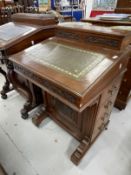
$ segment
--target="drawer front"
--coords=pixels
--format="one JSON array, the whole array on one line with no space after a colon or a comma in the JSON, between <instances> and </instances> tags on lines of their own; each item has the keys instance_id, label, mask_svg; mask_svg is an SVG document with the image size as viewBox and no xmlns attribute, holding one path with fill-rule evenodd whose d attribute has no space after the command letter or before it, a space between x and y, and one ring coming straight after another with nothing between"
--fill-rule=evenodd
<instances>
[{"instance_id":1,"label":"drawer front","mask_svg":"<svg viewBox=\"0 0 131 175\"><path fill-rule=\"evenodd\" d=\"M101 100L100 101L97 115L94 127L94 130L92 135L92 139L93 141L102 130L103 130L107 123L108 123L111 112L116 98L120 85L122 77L120 77L105 89L101 96Z\"/></svg>"}]
</instances>

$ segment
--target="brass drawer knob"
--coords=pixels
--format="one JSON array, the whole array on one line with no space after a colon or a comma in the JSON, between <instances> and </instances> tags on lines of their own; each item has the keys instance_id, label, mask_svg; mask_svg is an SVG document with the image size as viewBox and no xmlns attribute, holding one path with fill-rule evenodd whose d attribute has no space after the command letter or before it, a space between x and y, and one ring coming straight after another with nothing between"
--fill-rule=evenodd
<instances>
[{"instance_id":1,"label":"brass drawer knob","mask_svg":"<svg viewBox=\"0 0 131 175\"><path fill-rule=\"evenodd\" d=\"M103 122L101 125L101 126L98 127L98 128L101 132L103 130L105 126Z\"/></svg>"},{"instance_id":2,"label":"brass drawer knob","mask_svg":"<svg viewBox=\"0 0 131 175\"><path fill-rule=\"evenodd\" d=\"M108 101L106 105L104 105L105 110L106 109L113 104L112 101Z\"/></svg>"},{"instance_id":3,"label":"brass drawer knob","mask_svg":"<svg viewBox=\"0 0 131 175\"><path fill-rule=\"evenodd\" d=\"M103 117L101 117L102 122L103 121L107 118L108 118L109 114L106 112L105 112Z\"/></svg>"},{"instance_id":4,"label":"brass drawer knob","mask_svg":"<svg viewBox=\"0 0 131 175\"><path fill-rule=\"evenodd\" d=\"M111 89L107 91L109 92L108 93L111 95L113 95L113 90Z\"/></svg>"}]
</instances>

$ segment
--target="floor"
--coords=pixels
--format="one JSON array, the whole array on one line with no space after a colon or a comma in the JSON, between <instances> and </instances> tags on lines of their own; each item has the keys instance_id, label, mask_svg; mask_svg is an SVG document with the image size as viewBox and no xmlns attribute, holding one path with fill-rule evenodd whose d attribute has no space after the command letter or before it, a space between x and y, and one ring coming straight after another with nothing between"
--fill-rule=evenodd
<instances>
[{"instance_id":1,"label":"floor","mask_svg":"<svg viewBox=\"0 0 131 175\"><path fill-rule=\"evenodd\" d=\"M25 101L26 100L17 93L17 92L13 91L8 94L8 99L3 101L0 97L0 162L4 167L8 174L9 175L88 175L131 175L131 99L126 109L127 110L120 111L114 108L111 117L111 121L108 130L103 132L92 147L85 156L79 166L75 166L70 160L70 155L75 149L79 143L71 136L52 121L50 119L46 119L39 128L35 127L30 119L26 120L21 119L20 114L20 110ZM4 82L4 78L0 74L0 89Z\"/></svg>"}]
</instances>

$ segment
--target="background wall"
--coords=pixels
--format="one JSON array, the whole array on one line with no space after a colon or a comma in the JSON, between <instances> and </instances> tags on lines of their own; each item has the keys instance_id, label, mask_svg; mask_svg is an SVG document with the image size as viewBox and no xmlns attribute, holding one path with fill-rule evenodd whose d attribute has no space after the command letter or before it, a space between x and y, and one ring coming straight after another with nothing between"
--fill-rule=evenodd
<instances>
[{"instance_id":1,"label":"background wall","mask_svg":"<svg viewBox=\"0 0 131 175\"><path fill-rule=\"evenodd\" d=\"M86 18L90 17L88 16L94 17L98 15L100 15L104 13L112 13L114 12L114 8L116 7L117 0L87 0L86 5ZM95 5L94 3L95 1Z\"/></svg>"},{"instance_id":2,"label":"background wall","mask_svg":"<svg viewBox=\"0 0 131 175\"><path fill-rule=\"evenodd\" d=\"M86 0L86 16L84 17L88 18L90 16L92 9L94 0Z\"/></svg>"}]
</instances>

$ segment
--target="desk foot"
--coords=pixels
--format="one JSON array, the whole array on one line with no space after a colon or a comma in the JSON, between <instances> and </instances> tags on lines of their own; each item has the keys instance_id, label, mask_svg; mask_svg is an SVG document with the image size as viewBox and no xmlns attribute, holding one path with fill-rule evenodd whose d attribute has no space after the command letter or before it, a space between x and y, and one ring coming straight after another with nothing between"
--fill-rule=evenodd
<instances>
[{"instance_id":1,"label":"desk foot","mask_svg":"<svg viewBox=\"0 0 131 175\"><path fill-rule=\"evenodd\" d=\"M31 107L31 103L28 101L27 101L24 106L22 110L21 111L21 115L23 116L20 116L24 119L27 119L29 115L28 112L30 111Z\"/></svg>"},{"instance_id":2,"label":"desk foot","mask_svg":"<svg viewBox=\"0 0 131 175\"><path fill-rule=\"evenodd\" d=\"M126 108L128 99L127 101L125 100L126 101L119 99L117 99L114 106L115 107L120 110L124 110Z\"/></svg>"},{"instance_id":3,"label":"desk foot","mask_svg":"<svg viewBox=\"0 0 131 175\"><path fill-rule=\"evenodd\" d=\"M1 95L2 100L3 99L7 99L7 94L4 94L2 90Z\"/></svg>"},{"instance_id":4,"label":"desk foot","mask_svg":"<svg viewBox=\"0 0 131 175\"><path fill-rule=\"evenodd\" d=\"M71 156L71 161L76 165L78 165L81 160L85 154L88 150L90 146L90 142L88 137L85 137L81 142L80 144Z\"/></svg>"},{"instance_id":5,"label":"desk foot","mask_svg":"<svg viewBox=\"0 0 131 175\"><path fill-rule=\"evenodd\" d=\"M8 82L6 82L2 89L1 94L1 98L3 99L7 99L7 93L13 90L13 88L10 88L10 83Z\"/></svg>"},{"instance_id":6,"label":"desk foot","mask_svg":"<svg viewBox=\"0 0 131 175\"><path fill-rule=\"evenodd\" d=\"M43 110L39 112L36 114L36 117L32 118L32 121L34 125L38 127L42 122L46 117L47 119L48 114L45 110L41 109Z\"/></svg>"},{"instance_id":7,"label":"desk foot","mask_svg":"<svg viewBox=\"0 0 131 175\"><path fill-rule=\"evenodd\" d=\"M0 59L1 64L4 64L4 60L2 59Z\"/></svg>"}]
</instances>

